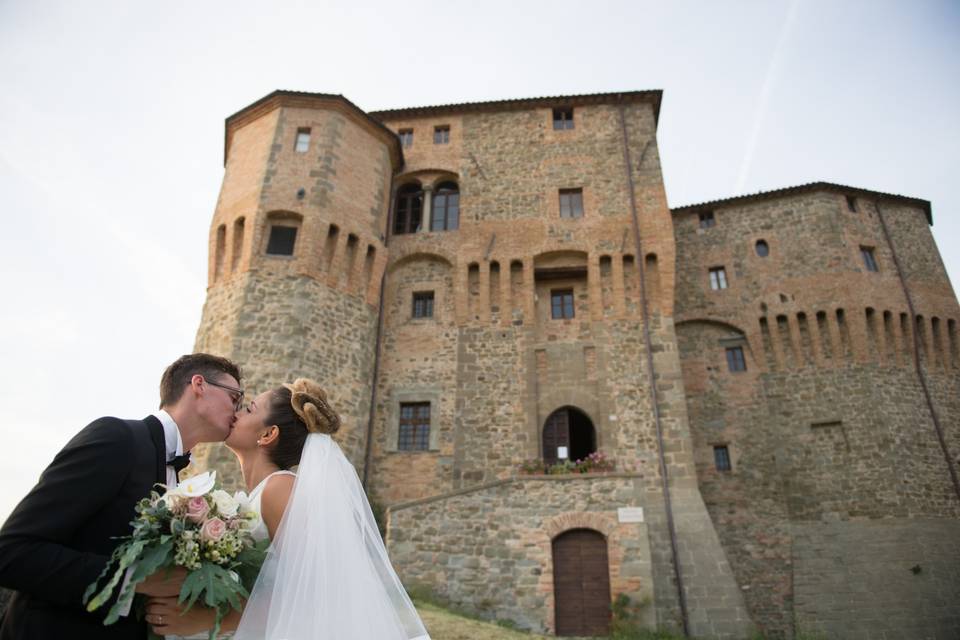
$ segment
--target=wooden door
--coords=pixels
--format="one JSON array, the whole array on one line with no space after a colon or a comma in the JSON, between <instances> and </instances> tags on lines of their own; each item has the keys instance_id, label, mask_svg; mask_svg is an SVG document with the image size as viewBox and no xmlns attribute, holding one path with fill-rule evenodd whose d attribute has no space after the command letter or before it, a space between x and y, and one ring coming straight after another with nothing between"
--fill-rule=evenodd
<instances>
[{"instance_id":1,"label":"wooden door","mask_svg":"<svg viewBox=\"0 0 960 640\"><path fill-rule=\"evenodd\" d=\"M570 440L569 433L569 415L567 409L560 409L549 416L545 423L543 431L543 459L548 464L552 464L559 461L558 454L558 448L563 447L567 449L569 455Z\"/></svg>"},{"instance_id":2,"label":"wooden door","mask_svg":"<svg viewBox=\"0 0 960 640\"><path fill-rule=\"evenodd\" d=\"M606 538L598 532L586 529L575 529L560 535L553 542L554 591L555 603L555 633L561 636L604 636L610 634L611 602Z\"/></svg>"}]
</instances>

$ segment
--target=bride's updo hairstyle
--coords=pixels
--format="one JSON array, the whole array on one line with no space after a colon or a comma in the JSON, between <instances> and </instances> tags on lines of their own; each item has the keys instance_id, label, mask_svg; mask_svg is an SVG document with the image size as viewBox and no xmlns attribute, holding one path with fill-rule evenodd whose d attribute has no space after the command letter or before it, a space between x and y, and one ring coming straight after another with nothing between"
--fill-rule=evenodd
<instances>
[{"instance_id":1,"label":"bride's updo hairstyle","mask_svg":"<svg viewBox=\"0 0 960 640\"><path fill-rule=\"evenodd\" d=\"M307 435L311 433L333 434L340 428L340 418L328 403L326 394L322 387L314 381L306 378L299 378L291 384L285 384L273 390L266 424L271 426L275 425L281 430L276 445L268 450L271 461L281 469L287 469L299 463Z\"/></svg>"}]
</instances>

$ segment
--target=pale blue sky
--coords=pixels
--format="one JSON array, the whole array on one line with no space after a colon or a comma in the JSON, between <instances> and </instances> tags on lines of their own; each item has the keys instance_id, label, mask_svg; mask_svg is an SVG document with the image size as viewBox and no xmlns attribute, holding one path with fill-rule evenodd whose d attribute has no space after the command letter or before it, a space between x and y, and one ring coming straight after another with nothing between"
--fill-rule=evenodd
<instances>
[{"instance_id":1,"label":"pale blue sky","mask_svg":"<svg viewBox=\"0 0 960 640\"><path fill-rule=\"evenodd\" d=\"M222 176L223 118L277 88L343 94L365 110L480 100L642 89L664 89L658 141L670 206L823 180L928 199L933 203L934 233L954 284L960 281L960 197L956 185L960 156L960 3L919 0L898 2L819 0L744 2L373 2L357 8L346 2L40 2L0 0L0 254L4 298L0 315L0 462L0 520L7 514L66 440L91 419L106 414L140 418L156 407L159 374L168 362L191 349L205 295L208 230Z\"/></svg>"}]
</instances>

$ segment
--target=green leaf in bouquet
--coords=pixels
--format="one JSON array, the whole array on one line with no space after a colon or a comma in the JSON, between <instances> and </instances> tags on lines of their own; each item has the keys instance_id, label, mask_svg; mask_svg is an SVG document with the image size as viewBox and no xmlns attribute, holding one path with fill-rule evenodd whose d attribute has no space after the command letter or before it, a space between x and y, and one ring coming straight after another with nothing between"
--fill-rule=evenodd
<instances>
[{"instance_id":1,"label":"green leaf in bouquet","mask_svg":"<svg viewBox=\"0 0 960 640\"><path fill-rule=\"evenodd\" d=\"M131 601L135 593L135 587L149 576L162 567L170 567L172 563L172 557L173 541L168 542L146 548L136 561L136 566L132 573L129 581L117 600L110 610L104 622L105 626L114 623L127 608L127 604Z\"/></svg>"},{"instance_id":2,"label":"green leaf in bouquet","mask_svg":"<svg viewBox=\"0 0 960 640\"><path fill-rule=\"evenodd\" d=\"M114 550L101 572L94 581L86 589L83 596L83 603L85 606L97 590L97 586L103 578L107 576L112 566L119 561L126 549L126 546L130 544L130 539L128 541L117 546Z\"/></svg>"},{"instance_id":3,"label":"green leaf in bouquet","mask_svg":"<svg viewBox=\"0 0 960 640\"><path fill-rule=\"evenodd\" d=\"M252 589L266 556L266 552L270 543L270 539L264 539L256 542L251 546L245 547L238 555L232 568L240 577L241 582L248 591Z\"/></svg>"},{"instance_id":4,"label":"green leaf in bouquet","mask_svg":"<svg viewBox=\"0 0 960 640\"><path fill-rule=\"evenodd\" d=\"M85 599L94 591L99 580L103 577L116 558L118 562L118 566L112 577L99 593L86 604L87 611L91 612L99 608L108 601L114 589L121 579L127 568L134 563L146 544L146 540L130 540L117 548L101 575L87 590L85 594Z\"/></svg>"},{"instance_id":5,"label":"green leaf in bouquet","mask_svg":"<svg viewBox=\"0 0 960 640\"><path fill-rule=\"evenodd\" d=\"M189 573L181 589L179 600L179 604L186 604L184 611L188 610L202 595L204 604L211 607L218 607L228 602L236 609L240 609L240 599L248 597L248 592L228 569L212 563L203 563L201 567Z\"/></svg>"},{"instance_id":6,"label":"green leaf in bouquet","mask_svg":"<svg viewBox=\"0 0 960 640\"><path fill-rule=\"evenodd\" d=\"M203 563L201 567L189 573L182 587L178 603L186 605L183 610L187 612L202 595L204 604L216 610L214 627L210 632L209 638L213 640L219 632L223 616L228 612L228 606L240 611L242 605L241 601L249 596L248 592L231 571L213 563Z\"/></svg>"}]
</instances>

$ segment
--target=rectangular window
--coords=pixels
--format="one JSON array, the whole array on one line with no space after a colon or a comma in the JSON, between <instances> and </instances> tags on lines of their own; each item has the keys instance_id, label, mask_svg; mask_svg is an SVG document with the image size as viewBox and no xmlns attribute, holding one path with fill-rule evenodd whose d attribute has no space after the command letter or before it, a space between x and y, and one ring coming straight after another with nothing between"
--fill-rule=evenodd
<instances>
[{"instance_id":1,"label":"rectangular window","mask_svg":"<svg viewBox=\"0 0 960 640\"><path fill-rule=\"evenodd\" d=\"M434 291L426 291L424 292L415 292L413 295L413 307L412 316L415 318L428 318L433 317Z\"/></svg>"},{"instance_id":2,"label":"rectangular window","mask_svg":"<svg viewBox=\"0 0 960 640\"><path fill-rule=\"evenodd\" d=\"M563 290L555 290L551 291L551 313L553 319L570 319L574 317L574 298L572 289L565 289Z\"/></svg>"},{"instance_id":3,"label":"rectangular window","mask_svg":"<svg viewBox=\"0 0 960 640\"><path fill-rule=\"evenodd\" d=\"M857 199L853 196L847 195L846 200L848 208L852 212L857 212Z\"/></svg>"},{"instance_id":4,"label":"rectangular window","mask_svg":"<svg viewBox=\"0 0 960 640\"><path fill-rule=\"evenodd\" d=\"M408 148L412 146L413 142L413 129L402 129L398 131L398 136L400 140L401 144L403 148Z\"/></svg>"},{"instance_id":5,"label":"rectangular window","mask_svg":"<svg viewBox=\"0 0 960 640\"><path fill-rule=\"evenodd\" d=\"M439 126L436 126L434 130L434 144L445 144L449 143L450 131L449 125L443 125Z\"/></svg>"},{"instance_id":6,"label":"rectangular window","mask_svg":"<svg viewBox=\"0 0 960 640\"><path fill-rule=\"evenodd\" d=\"M408 451L429 450L430 418L430 402L421 403L400 403L398 450Z\"/></svg>"},{"instance_id":7,"label":"rectangular window","mask_svg":"<svg viewBox=\"0 0 960 640\"><path fill-rule=\"evenodd\" d=\"M711 289L716 290L727 289L727 281L724 267L716 267L709 270L710 283Z\"/></svg>"},{"instance_id":8,"label":"rectangular window","mask_svg":"<svg viewBox=\"0 0 960 640\"><path fill-rule=\"evenodd\" d=\"M726 355L729 372L741 372L746 371L746 366L743 348L738 346L739 347L730 347L726 349Z\"/></svg>"},{"instance_id":9,"label":"rectangular window","mask_svg":"<svg viewBox=\"0 0 960 640\"><path fill-rule=\"evenodd\" d=\"M574 129L574 120L573 118L574 112L572 107L568 107L564 108L557 108L553 109L553 130L570 130Z\"/></svg>"},{"instance_id":10,"label":"rectangular window","mask_svg":"<svg viewBox=\"0 0 960 640\"><path fill-rule=\"evenodd\" d=\"M583 216L583 208L582 189L562 189L559 191L560 205L560 218L579 218Z\"/></svg>"},{"instance_id":11,"label":"rectangular window","mask_svg":"<svg viewBox=\"0 0 960 640\"><path fill-rule=\"evenodd\" d=\"M714 457L716 469L718 471L731 471L732 467L728 447L727 445L717 445L713 447L714 451Z\"/></svg>"},{"instance_id":12,"label":"rectangular window","mask_svg":"<svg viewBox=\"0 0 960 640\"><path fill-rule=\"evenodd\" d=\"M296 236L297 234L297 227L284 226L278 225L272 225L270 228L270 233L266 253L272 255L293 255Z\"/></svg>"},{"instance_id":13,"label":"rectangular window","mask_svg":"<svg viewBox=\"0 0 960 640\"><path fill-rule=\"evenodd\" d=\"M714 214L712 211L708 211L699 213L699 224L700 228L705 229L712 227L716 225Z\"/></svg>"},{"instance_id":14,"label":"rectangular window","mask_svg":"<svg viewBox=\"0 0 960 640\"><path fill-rule=\"evenodd\" d=\"M310 142L310 135L311 131L310 128L298 128L296 136L295 151L299 153L304 153L308 151Z\"/></svg>"},{"instance_id":15,"label":"rectangular window","mask_svg":"<svg viewBox=\"0 0 960 640\"><path fill-rule=\"evenodd\" d=\"M860 248L866 269L872 272L878 272L879 270L875 257L873 248L861 246Z\"/></svg>"}]
</instances>

